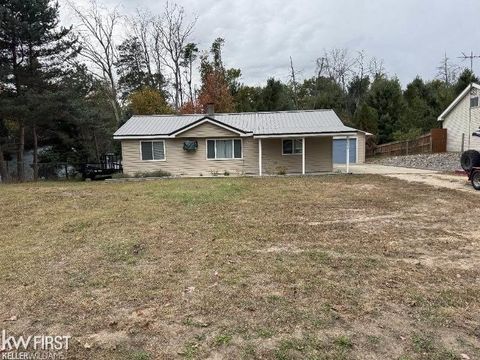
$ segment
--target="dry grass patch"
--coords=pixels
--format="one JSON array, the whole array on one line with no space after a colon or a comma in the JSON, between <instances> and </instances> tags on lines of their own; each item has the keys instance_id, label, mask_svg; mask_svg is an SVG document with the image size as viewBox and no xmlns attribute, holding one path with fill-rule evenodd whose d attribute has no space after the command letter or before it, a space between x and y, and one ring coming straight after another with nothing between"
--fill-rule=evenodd
<instances>
[{"instance_id":1,"label":"dry grass patch","mask_svg":"<svg viewBox=\"0 0 480 360\"><path fill-rule=\"evenodd\" d=\"M466 354L472 359L480 358L480 287L478 219L468 194L376 176L326 176L299 178L267 178L177 179L137 183L53 183L0 186L0 242L2 246L0 261L1 320L16 316L19 320L2 323L10 333L68 333L74 338L69 358L88 359L232 358L293 359L311 358L330 359L459 359Z\"/></svg>"}]
</instances>

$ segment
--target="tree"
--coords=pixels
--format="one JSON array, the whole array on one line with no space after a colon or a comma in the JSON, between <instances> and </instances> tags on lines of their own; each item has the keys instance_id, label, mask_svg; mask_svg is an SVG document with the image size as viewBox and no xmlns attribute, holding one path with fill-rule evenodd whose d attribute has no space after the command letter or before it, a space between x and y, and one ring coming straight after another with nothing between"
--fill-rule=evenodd
<instances>
[{"instance_id":1,"label":"tree","mask_svg":"<svg viewBox=\"0 0 480 360\"><path fill-rule=\"evenodd\" d=\"M328 109L330 108L335 110L339 113L343 113L345 108L345 92L342 90L341 85L338 84L332 79L321 76L322 77L314 77L309 79L305 79L303 83L299 87L299 104L302 109Z\"/></svg>"},{"instance_id":2,"label":"tree","mask_svg":"<svg viewBox=\"0 0 480 360\"><path fill-rule=\"evenodd\" d=\"M173 72L174 80L174 98L175 110L179 109L183 103L182 75L181 68L182 57L184 53L184 50L197 19L190 22L186 22L184 8L177 5L170 6L167 2L163 15L155 20L153 24L154 28L154 37L157 50L157 54L166 66ZM166 56L163 54L162 49L166 51Z\"/></svg>"},{"instance_id":3,"label":"tree","mask_svg":"<svg viewBox=\"0 0 480 360\"><path fill-rule=\"evenodd\" d=\"M117 98L118 94L117 83L115 73L115 64L118 59L117 48L115 42L115 35L121 19L121 16L116 8L110 11L100 8L96 0L90 0L89 7L85 9L75 6L72 1L68 2L80 23L80 27L77 33L81 46L81 55L94 66L95 70L91 73L99 77L109 85L109 95L112 108L118 125L120 125L122 120L121 110Z\"/></svg>"},{"instance_id":4,"label":"tree","mask_svg":"<svg viewBox=\"0 0 480 360\"><path fill-rule=\"evenodd\" d=\"M262 88L258 87L253 87L244 85L240 85L234 97L235 107L235 111L240 112L254 112L258 111L261 106Z\"/></svg>"},{"instance_id":5,"label":"tree","mask_svg":"<svg viewBox=\"0 0 480 360\"><path fill-rule=\"evenodd\" d=\"M208 52L201 55L200 72L202 84L199 92L198 101L199 106L204 108L210 103L214 103L216 111L221 112L231 112L235 109L233 96L230 90L230 86L236 86L235 81L240 75L240 70L236 69L226 70L223 64L222 55L221 51L224 43L224 39L218 37L212 44L209 54L213 56L211 62ZM229 76L230 84L227 76Z\"/></svg>"},{"instance_id":6,"label":"tree","mask_svg":"<svg viewBox=\"0 0 480 360\"><path fill-rule=\"evenodd\" d=\"M369 132L373 134L376 134L378 130L378 114L376 110L365 103L361 103L357 108L354 114L353 119L353 123L356 128Z\"/></svg>"},{"instance_id":7,"label":"tree","mask_svg":"<svg viewBox=\"0 0 480 360\"><path fill-rule=\"evenodd\" d=\"M194 102L194 97L192 85L193 73L193 65L197 58L199 50L198 49L197 44L193 43L189 43L184 47L183 52L181 66L185 68L185 79L187 83L189 92L189 102Z\"/></svg>"},{"instance_id":8,"label":"tree","mask_svg":"<svg viewBox=\"0 0 480 360\"><path fill-rule=\"evenodd\" d=\"M464 69L462 73L459 76L457 82L454 87L454 92L456 97L457 96L468 86L472 83L477 83L480 81L479 80L473 72L469 69Z\"/></svg>"},{"instance_id":9,"label":"tree","mask_svg":"<svg viewBox=\"0 0 480 360\"><path fill-rule=\"evenodd\" d=\"M370 82L370 78L367 76L362 77L356 76L351 80L348 86L347 101L347 109L352 115L356 112L360 104L364 102L369 90Z\"/></svg>"},{"instance_id":10,"label":"tree","mask_svg":"<svg viewBox=\"0 0 480 360\"><path fill-rule=\"evenodd\" d=\"M133 115L148 115L165 114L169 114L173 113L173 109L168 105L164 97L158 90L148 87L144 87L140 89L133 92L129 95L128 100L129 107Z\"/></svg>"},{"instance_id":11,"label":"tree","mask_svg":"<svg viewBox=\"0 0 480 360\"><path fill-rule=\"evenodd\" d=\"M451 58L448 58L446 53L445 52L444 56L439 64L437 68L437 78L443 81L449 86L452 84L456 82L457 78L458 71L459 69L457 65L452 63L450 59Z\"/></svg>"},{"instance_id":12,"label":"tree","mask_svg":"<svg viewBox=\"0 0 480 360\"><path fill-rule=\"evenodd\" d=\"M404 110L404 103L403 96L400 84L398 78L389 79L385 77L377 77L373 82L371 86L370 91L366 100L367 105L368 105L376 110L378 114L378 139L381 144L393 140L393 132L399 129L400 125L400 119Z\"/></svg>"},{"instance_id":13,"label":"tree","mask_svg":"<svg viewBox=\"0 0 480 360\"><path fill-rule=\"evenodd\" d=\"M157 72L153 73L147 57L146 57L142 42L138 37L127 37L118 47L118 59L116 63L117 73L119 75L118 86L122 93L122 98L126 99L131 92L138 90L145 86L162 91L164 83L164 79L162 74Z\"/></svg>"},{"instance_id":14,"label":"tree","mask_svg":"<svg viewBox=\"0 0 480 360\"><path fill-rule=\"evenodd\" d=\"M1 182L5 182L8 181L8 175L5 161L3 145L7 142L8 138L8 130L3 119L1 117L0 120L0 178Z\"/></svg>"},{"instance_id":15,"label":"tree","mask_svg":"<svg viewBox=\"0 0 480 360\"><path fill-rule=\"evenodd\" d=\"M228 85L222 73L216 71L206 74L206 75L202 82L202 86L199 94L198 101L204 110L208 104L214 104L216 112L230 112L234 111L234 104L232 95L230 93Z\"/></svg>"},{"instance_id":16,"label":"tree","mask_svg":"<svg viewBox=\"0 0 480 360\"><path fill-rule=\"evenodd\" d=\"M62 73L62 68L67 60L75 54L74 47L75 39L67 40L71 30L66 28L57 28L59 15L57 3L52 4L50 0L5 0L0 6L0 79L1 89L0 117L14 119L18 124L17 175L20 181L24 181L24 164L23 155L25 144L25 132L26 126L30 126L33 132L34 150L34 177L37 178L37 126L40 121L47 121L38 115L39 106L45 107L49 102L51 94L51 84L58 80Z\"/></svg>"}]
</instances>

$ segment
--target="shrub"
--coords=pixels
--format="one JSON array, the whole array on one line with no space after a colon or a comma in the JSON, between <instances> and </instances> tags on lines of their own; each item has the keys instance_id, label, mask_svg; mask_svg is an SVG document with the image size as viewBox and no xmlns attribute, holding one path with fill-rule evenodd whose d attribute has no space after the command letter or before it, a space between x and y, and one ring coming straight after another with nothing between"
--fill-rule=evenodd
<instances>
[{"instance_id":1,"label":"shrub","mask_svg":"<svg viewBox=\"0 0 480 360\"><path fill-rule=\"evenodd\" d=\"M157 177L166 177L171 176L171 173L168 172L163 170L156 170L152 171L148 171L140 172L135 173L134 177L137 178Z\"/></svg>"}]
</instances>

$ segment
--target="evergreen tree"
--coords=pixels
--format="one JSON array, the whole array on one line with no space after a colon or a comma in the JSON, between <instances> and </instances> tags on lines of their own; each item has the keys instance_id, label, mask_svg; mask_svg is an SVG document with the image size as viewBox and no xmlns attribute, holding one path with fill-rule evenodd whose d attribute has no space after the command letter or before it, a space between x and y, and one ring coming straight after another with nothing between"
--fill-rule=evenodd
<instances>
[{"instance_id":1,"label":"evergreen tree","mask_svg":"<svg viewBox=\"0 0 480 360\"><path fill-rule=\"evenodd\" d=\"M129 94L146 86L157 90L163 94L163 90L165 83L164 76L160 73L153 73L146 58L142 43L137 37L133 36L126 39L118 46L118 61L116 62L117 72L119 76L118 84L122 94L121 95L124 100L129 96Z\"/></svg>"},{"instance_id":2,"label":"evergreen tree","mask_svg":"<svg viewBox=\"0 0 480 360\"><path fill-rule=\"evenodd\" d=\"M48 118L39 117L39 106L44 107L49 104L52 89L51 85L63 75L63 66L67 57L72 56L73 41L67 40L70 30L65 28L58 28L58 4L47 0L5 0L0 5L0 82L2 89L0 100L0 116L17 121L18 126L17 173L19 181L24 180L24 166L23 155L25 144L25 130L28 125L32 129L34 146L34 172L37 177L37 127L40 121L44 122L51 118L51 111Z\"/></svg>"},{"instance_id":3,"label":"evergreen tree","mask_svg":"<svg viewBox=\"0 0 480 360\"><path fill-rule=\"evenodd\" d=\"M457 96L468 86L472 83L479 83L479 80L475 74L469 69L465 69L460 75L458 78L456 83L454 89L455 96Z\"/></svg>"},{"instance_id":4,"label":"evergreen tree","mask_svg":"<svg viewBox=\"0 0 480 360\"><path fill-rule=\"evenodd\" d=\"M400 84L398 78L390 79L383 77L377 77L372 84L366 101L368 105L376 110L378 114L378 139L380 143L388 142L393 140L393 133L399 129L400 125L400 120L404 110L404 103L403 96Z\"/></svg>"}]
</instances>

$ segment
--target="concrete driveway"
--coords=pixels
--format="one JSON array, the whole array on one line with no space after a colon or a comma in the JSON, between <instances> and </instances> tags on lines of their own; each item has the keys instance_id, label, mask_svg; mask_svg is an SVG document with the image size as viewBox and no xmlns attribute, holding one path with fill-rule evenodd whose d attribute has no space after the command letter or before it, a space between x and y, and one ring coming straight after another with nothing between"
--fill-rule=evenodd
<instances>
[{"instance_id":1,"label":"concrete driveway","mask_svg":"<svg viewBox=\"0 0 480 360\"><path fill-rule=\"evenodd\" d=\"M476 193L480 193L480 191L475 191L472 187L466 176L451 175L436 171L411 168L388 166L373 164L354 164L350 166L349 172L355 174L373 174L396 178L406 181L411 182L423 183L434 187L445 188ZM334 171L346 172L346 165L334 165Z\"/></svg>"}]
</instances>

